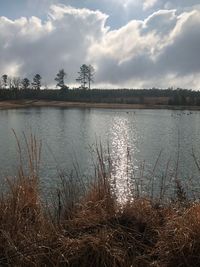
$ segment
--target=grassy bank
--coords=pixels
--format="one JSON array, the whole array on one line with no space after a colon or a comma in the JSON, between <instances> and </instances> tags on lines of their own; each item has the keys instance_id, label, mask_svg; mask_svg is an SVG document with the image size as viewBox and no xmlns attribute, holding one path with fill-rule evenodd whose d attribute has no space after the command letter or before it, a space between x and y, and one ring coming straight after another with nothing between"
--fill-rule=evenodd
<instances>
[{"instance_id":1,"label":"grassy bank","mask_svg":"<svg viewBox=\"0 0 200 267\"><path fill-rule=\"evenodd\" d=\"M200 205L198 200L192 201L188 200L180 182L176 180L175 187L176 197L172 200L167 202L162 199L154 199L138 195L132 197L121 206L109 183L109 175L106 171L101 150L98 154L99 161L96 171L96 177L86 190L80 189L79 185L73 183L73 179L61 179L63 185L55 192L54 201L48 204L41 200L38 172L41 148L33 136L29 142L26 138L27 150L27 160L29 171L27 176L21 164L17 178L13 179L7 179L8 189L1 197L0 202L0 266L78 266L83 267L94 266L136 267L155 266L159 267L200 266ZM20 143L18 147L20 153Z\"/></svg>"},{"instance_id":2,"label":"grassy bank","mask_svg":"<svg viewBox=\"0 0 200 267\"><path fill-rule=\"evenodd\" d=\"M13 109L23 108L42 107L50 107L71 108L94 108L115 109L159 109L180 110L200 110L200 106L195 106L167 105L161 104L163 105L149 104L130 104L108 103L103 103L81 102L77 102L61 101L39 100L12 100L8 101L0 101L0 110Z\"/></svg>"}]
</instances>

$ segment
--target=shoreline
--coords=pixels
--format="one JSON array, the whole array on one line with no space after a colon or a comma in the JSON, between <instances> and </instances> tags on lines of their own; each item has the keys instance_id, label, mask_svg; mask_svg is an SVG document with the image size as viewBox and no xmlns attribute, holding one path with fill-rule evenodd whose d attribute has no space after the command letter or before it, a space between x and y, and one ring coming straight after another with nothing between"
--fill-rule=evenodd
<instances>
[{"instance_id":1,"label":"shoreline","mask_svg":"<svg viewBox=\"0 0 200 267\"><path fill-rule=\"evenodd\" d=\"M179 106L167 105L135 104L130 104L108 103L99 103L77 102L58 101L34 100L18 100L20 101L13 100L9 100L11 101L5 100L7 101L0 101L0 110L17 109L23 108L44 107L50 107L71 108L89 108L110 109L157 109L178 110L189 110L198 111L200 110L200 106Z\"/></svg>"}]
</instances>

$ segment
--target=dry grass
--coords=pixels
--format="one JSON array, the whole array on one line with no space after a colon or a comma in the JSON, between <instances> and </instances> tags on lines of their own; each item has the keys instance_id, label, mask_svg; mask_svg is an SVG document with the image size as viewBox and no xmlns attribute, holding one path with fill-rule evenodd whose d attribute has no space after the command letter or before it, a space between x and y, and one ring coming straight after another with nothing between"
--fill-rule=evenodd
<instances>
[{"instance_id":1,"label":"dry grass","mask_svg":"<svg viewBox=\"0 0 200 267\"><path fill-rule=\"evenodd\" d=\"M8 191L0 198L0 266L61 266L86 267L91 266L98 267L141 267L150 266L163 267L200 266L200 204L189 201L180 182L176 181L176 199L167 203L163 201L140 196L122 206L117 201L116 197L111 188L104 164L100 159L96 180L84 194L80 194L80 187L73 183L73 179L62 180L62 188L57 191L54 206L50 207L44 205L40 200L39 187L39 179L37 173L39 165L41 147L32 135L29 141L25 136L25 142L27 146L27 154L29 169L29 175L25 175L25 171L20 166L18 178L8 181ZM102 158L101 151L97 157ZM18 141L19 153L21 149Z\"/></svg>"}]
</instances>

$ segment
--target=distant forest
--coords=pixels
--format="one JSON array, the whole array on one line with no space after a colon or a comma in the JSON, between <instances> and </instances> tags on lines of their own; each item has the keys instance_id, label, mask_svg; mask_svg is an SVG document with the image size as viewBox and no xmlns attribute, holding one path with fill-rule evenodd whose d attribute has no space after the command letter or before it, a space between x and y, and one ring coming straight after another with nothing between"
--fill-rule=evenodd
<instances>
[{"instance_id":1,"label":"distant forest","mask_svg":"<svg viewBox=\"0 0 200 267\"><path fill-rule=\"evenodd\" d=\"M178 88L176 89L171 88L165 89L155 89L157 88L149 89L91 89L91 85L94 81L95 72L93 66L83 64L80 68L76 81L80 83L80 88L70 88L65 85L64 79L66 75L65 71L62 69L58 72L55 78L57 89L49 89L42 87L42 78L39 73L34 76L32 82L27 78L12 78L5 74L0 78L0 100L20 100L24 99L39 100L44 100L76 102L108 103L129 104L161 105L200 106L200 91L196 91Z\"/></svg>"}]
</instances>

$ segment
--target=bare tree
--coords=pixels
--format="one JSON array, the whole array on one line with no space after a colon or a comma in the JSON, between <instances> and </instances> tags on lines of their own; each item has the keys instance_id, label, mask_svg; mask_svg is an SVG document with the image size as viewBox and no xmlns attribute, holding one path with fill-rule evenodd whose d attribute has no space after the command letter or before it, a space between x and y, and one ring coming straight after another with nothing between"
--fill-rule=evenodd
<instances>
[{"instance_id":1,"label":"bare tree","mask_svg":"<svg viewBox=\"0 0 200 267\"><path fill-rule=\"evenodd\" d=\"M21 85L21 79L18 77L13 77L12 82L12 87L15 89L19 90Z\"/></svg>"},{"instance_id":2,"label":"bare tree","mask_svg":"<svg viewBox=\"0 0 200 267\"><path fill-rule=\"evenodd\" d=\"M11 77L8 77L8 82L7 82L9 90L10 88L11 90L13 86L13 82Z\"/></svg>"}]
</instances>

